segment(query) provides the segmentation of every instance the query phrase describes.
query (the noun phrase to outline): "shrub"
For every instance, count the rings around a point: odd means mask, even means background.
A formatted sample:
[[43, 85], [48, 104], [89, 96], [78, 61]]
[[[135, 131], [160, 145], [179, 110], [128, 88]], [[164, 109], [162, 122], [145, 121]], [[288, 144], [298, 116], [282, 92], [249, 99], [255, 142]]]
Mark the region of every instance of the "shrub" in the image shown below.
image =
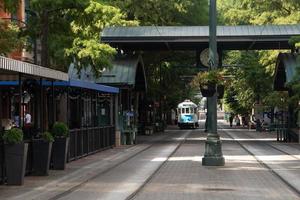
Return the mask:
[[54, 140], [54, 138], [50, 132], [45, 132], [41, 135], [44, 140], [48, 142], [53, 142]]
[[54, 137], [68, 137], [69, 135], [69, 130], [66, 124], [62, 122], [55, 122], [52, 128], [52, 133]]
[[23, 131], [21, 129], [17, 128], [12, 128], [12, 129], [5, 131], [4, 136], [3, 134], [3, 139], [5, 143], [10, 144], [18, 144], [22, 142], [23, 140]]

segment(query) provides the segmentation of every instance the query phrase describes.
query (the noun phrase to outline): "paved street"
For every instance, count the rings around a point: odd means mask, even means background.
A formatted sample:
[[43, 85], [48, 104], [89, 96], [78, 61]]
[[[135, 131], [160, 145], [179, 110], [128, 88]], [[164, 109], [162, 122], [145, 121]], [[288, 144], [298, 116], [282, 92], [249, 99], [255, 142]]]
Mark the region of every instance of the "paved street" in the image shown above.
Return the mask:
[[51, 171], [50, 177], [26, 177], [24, 186], [16, 187], [0, 186], [0, 199], [81, 199], [89, 200], [100, 199], [139, 199], [143, 200], [152, 199], [168, 200], [179, 199], [231, 199], [258, 199], [275, 200], [300, 199], [300, 144], [294, 144], [276, 143], [274, 133], [259, 133], [245, 129], [229, 129], [224, 122], [219, 122], [219, 130], [223, 143], [223, 151], [226, 161], [225, 167], [206, 167], [201, 164], [206, 136], [202, 129], [190, 130], [179, 130], [173, 126], [164, 133], [150, 136], [143, 136], [139, 137], [140, 144], [134, 146], [112, 149], [69, 163], [67, 171]]

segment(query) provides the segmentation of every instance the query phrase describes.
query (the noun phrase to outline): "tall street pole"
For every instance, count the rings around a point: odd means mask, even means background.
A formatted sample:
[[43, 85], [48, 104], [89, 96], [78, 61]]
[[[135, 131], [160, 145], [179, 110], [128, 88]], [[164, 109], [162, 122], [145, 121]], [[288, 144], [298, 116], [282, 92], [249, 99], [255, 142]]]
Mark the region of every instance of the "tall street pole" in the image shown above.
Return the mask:
[[[217, 132], [217, 92], [211, 97], [207, 98], [208, 105], [207, 106], [207, 114], [208, 132], [207, 139], [205, 145], [205, 152], [204, 156], [202, 160], [202, 165], [207, 166], [224, 166], [225, 162], [222, 152], [222, 148], [220, 138]], [[208, 70], [213, 70], [217, 69], [218, 65], [217, 52], [217, 39], [216, 34], [217, 30], [216, 25], [217, 27], [217, 17], [216, 0], [210, 0], [209, 7], [209, 57], [210, 69]]]

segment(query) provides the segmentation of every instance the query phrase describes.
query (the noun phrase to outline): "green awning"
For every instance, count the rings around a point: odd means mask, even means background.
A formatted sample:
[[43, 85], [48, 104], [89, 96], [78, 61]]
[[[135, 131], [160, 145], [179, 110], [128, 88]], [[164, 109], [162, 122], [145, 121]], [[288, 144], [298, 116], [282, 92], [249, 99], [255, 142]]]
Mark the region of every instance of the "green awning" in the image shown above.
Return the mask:
[[113, 65], [111, 69], [105, 69], [99, 79], [94, 77], [90, 67], [83, 69], [79, 74], [73, 64], [69, 67], [69, 73], [70, 79], [79, 79], [82, 81], [94, 82], [94, 83], [107, 85], [117, 87], [128, 87], [133, 88], [140, 91], [146, 91], [147, 89], [145, 73], [144, 68], [144, 64], [141, 56], [134, 56], [136, 57], [131, 57], [117, 58], [113, 61], [112, 65]]
[[116, 86], [130, 86], [135, 88], [139, 90], [146, 90], [147, 86], [146, 85], [146, 80], [145, 76], [144, 65], [141, 56], [137, 57], [133, 57], [129, 58], [128, 57], [122, 58], [117, 58], [113, 63], [113, 67], [110, 69], [106, 70], [102, 73], [101, 77], [96, 80], [96, 83], [105, 84]]

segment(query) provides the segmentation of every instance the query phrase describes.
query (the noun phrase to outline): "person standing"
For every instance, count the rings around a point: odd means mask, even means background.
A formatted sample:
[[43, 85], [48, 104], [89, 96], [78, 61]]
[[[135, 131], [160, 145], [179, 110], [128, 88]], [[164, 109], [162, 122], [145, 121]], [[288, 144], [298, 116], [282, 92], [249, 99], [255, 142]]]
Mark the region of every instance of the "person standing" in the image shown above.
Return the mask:
[[28, 112], [26, 112], [25, 117], [25, 127], [30, 127], [31, 125], [31, 114]]
[[233, 120], [234, 116], [233, 118], [233, 113], [230, 113], [229, 119], [230, 127], [232, 127]]
[[240, 126], [240, 119], [238, 115], [235, 117], [236, 126]]
[[32, 119], [31, 114], [27, 111], [25, 112], [24, 123], [24, 131], [25, 139], [30, 139], [31, 137], [31, 122], [32, 124], [31, 119]]

